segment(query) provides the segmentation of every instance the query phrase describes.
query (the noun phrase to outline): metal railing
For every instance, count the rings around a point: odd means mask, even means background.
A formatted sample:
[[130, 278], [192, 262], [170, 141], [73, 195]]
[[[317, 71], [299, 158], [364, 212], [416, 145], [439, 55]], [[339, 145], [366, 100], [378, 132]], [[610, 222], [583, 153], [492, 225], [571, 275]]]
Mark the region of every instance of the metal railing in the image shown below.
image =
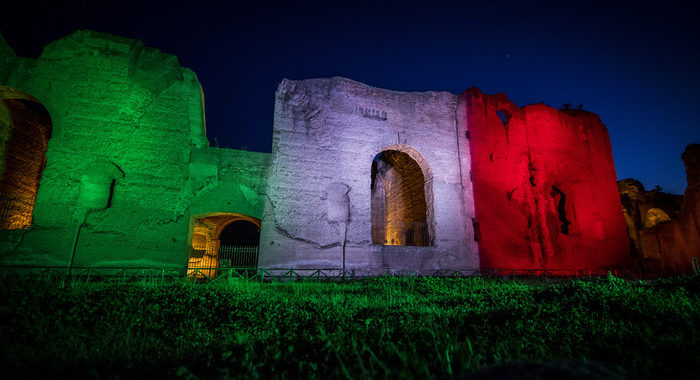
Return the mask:
[[188, 263], [187, 270], [187, 277], [203, 281], [219, 277], [219, 268], [256, 268], [258, 263], [258, 246], [221, 246], [209, 252], [200, 250], [192, 250]]
[[218, 257], [220, 266], [235, 267], [257, 267], [259, 247], [257, 246], [220, 246], [218, 252]]
[[183, 270], [174, 268], [132, 267], [80, 267], [58, 266], [38, 266], [28, 265], [26, 266], [0, 266], [0, 274], [4, 277], [12, 276], [19, 277], [31, 277], [37, 280], [83, 282], [138, 282], [145, 283], [178, 281], [183, 278]]
[[[632, 271], [599, 270], [595, 271], [580, 271], [569, 269], [450, 269], [429, 271], [383, 268], [348, 269], [330, 268], [271, 268], [227, 267], [223, 266], [181, 269], [170, 267], [166, 268], [140, 267], [81, 267], [55, 266], [0, 266], [0, 276], [30, 277], [37, 279], [77, 282], [100, 282], [157, 283], [187, 280], [199, 282], [219, 282], [242, 281], [268, 282], [311, 281], [351, 281], [367, 277], [386, 276], [410, 277], [414, 276], [449, 277], [453, 278], [478, 276], [482, 277], [509, 278], [589, 278], [604, 277], [611, 274], [618, 277], [638, 279], [643, 278], [657, 278], [658, 274], [654, 276]], [[664, 275], [686, 274], [689, 272], [669, 272]]]

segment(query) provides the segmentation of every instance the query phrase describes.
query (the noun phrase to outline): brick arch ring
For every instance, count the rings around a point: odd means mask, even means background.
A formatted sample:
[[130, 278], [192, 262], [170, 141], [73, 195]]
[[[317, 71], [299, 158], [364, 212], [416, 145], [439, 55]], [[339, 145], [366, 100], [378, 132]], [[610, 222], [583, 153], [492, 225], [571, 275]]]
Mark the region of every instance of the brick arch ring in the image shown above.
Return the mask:
[[428, 182], [432, 184], [433, 177], [432, 172], [430, 167], [425, 159], [422, 154], [412, 147], [408, 145], [400, 144], [395, 144], [384, 147], [380, 151], [374, 155], [382, 154], [382, 152], [392, 150], [401, 152], [406, 154], [414, 160], [418, 164], [421, 169], [423, 173], [425, 182], [427, 187]]
[[234, 213], [228, 213], [232, 218], [218, 226], [214, 234], [216, 240], [219, 240], [221, 232], [225, 229], [228, 225], [238, 221], [247, 221], [256, 225], [260, 230], [261, 226], [261, 222], [259, 219], [242, 214]]

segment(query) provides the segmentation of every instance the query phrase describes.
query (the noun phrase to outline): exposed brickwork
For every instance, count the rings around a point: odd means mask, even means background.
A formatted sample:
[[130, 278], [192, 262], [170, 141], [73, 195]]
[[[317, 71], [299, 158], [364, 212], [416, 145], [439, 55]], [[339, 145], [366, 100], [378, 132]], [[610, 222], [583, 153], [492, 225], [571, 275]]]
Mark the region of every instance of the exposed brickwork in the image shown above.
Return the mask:
[[5, 91], [0, 90], [0, 107], [3, 107], [7, 115], [7, 120], [3, 121], [3, 134], [2, 149], [0, 153], [2, 157], [2, 166], [0, 170], [0, 229], [13, 229], [28, 228], [31, 224], [33, 209], [46, 159], [45, 153], [51, 133], [51, 121], [47, 111], [38, 101], [23, 99], [6, 99], [2, 100], [1, 96]]
[[[541, 104], [518, 108], [503, 95], [484, 95], [476, 88], [459, 95], [442, 92], [405, 93], [371, 87], [345, 78], [281, 81], [275, 96], [272, 154], [209, 147], [205, 132], [202, 90], [194, 73], [180, 66], [176, 58], [133, 40], [87, 31], [80, 31], [48, 45], [38, 59], [17, 57], [0, 38], [0, 83], [10, 94], [27, 94], [2, 103], [0, 110], [0, 146], [3, 158], [0, 192], [20, 191], [33, 196], [40, 178], [31, 230], [0, 232], [0, 263], [68, 265], [143, 265], [185, 267], [194, 247], [210, 247], [231, 214], [261, 220], [260, 267], [344, 268], [377, 271], [392, 269], [432, 273], [437, 270], [488, 268], [590, 270], [630, 267], [632, 256], [659, 256], [668, 267], [681, 267], [699, 245], [697, 147], [685, 152], [689, 184], [680, 212], [652, 206], [644, 210], [625, 207], [633, 238], [630, 244], [621, 207], [607, 129], [596, 115], [583, 111], [559, 111]], [[54, 127], [46, 151], [46, 168], [41, 175], [42, 144], [46, 145], [48, 125]], [[35, 113], [34, 103], [42, 103], [49, 114]]]
[[[284, 80], [279, 86], [276, 95], [272, 153], [267, 190], [268, 202], [261, 226], [260, 266], [352, 269], [382, 271], [389, 269], [432, 273], [437, 270], [478, 269], [478, 252], [472, 229], [473, 208], [469, 176], [470, 158], [466, 136], [457, 132], [464, 120], [459, 96], [443, 92], [407, 93], [374, 88], [345, 78], [332, 78], [297, 81]], [[385, 166], [372, 194], [373, 159], [383, 152], [390, 152], [381, 160]], [[424, 223], [427, 237], [422, 239], [413, 227], [413, 237], [401, 223]], [[392, 237], [395, 244], [403, 244], [410, 238], [413, 245], [391, 246]], [[346, 202], [329, 202], [331, 198], [346, 199]]]
[[[46, 153], [47, 159], [36, 201], [31, 229], [20, 235], [0, 230], [0, 261], [4, 263], [68, 265], [143, 265], [185, 267], [192, 237], [189, 232], [191, 218], [201, 214], [216, 212], [234, 212], [261, 218], [267, 154], [210, 148], [205, 133], [202, 91], [195, 73], [180, 66], [176, 57], [145, 46], [138, 41], [89, 31], [80, 31], [49, 44], [38, 59], [22, 58], [0, 48], [0, 85], [10, 89], [11, 94], [29, 94], [45, 106], [53, 124], [53, 131]], [[34, 156], [25, 146], [14, 141], [9, 147]], [[28, 122], [29, 118], [14, 114], [13, 119]], [[42, 133], [31, 133], [32, 138], [40, 138]]]
[[656, 190], [646, 191], [640, 182], [629, 179], [618, 182], [629, 233], [633, 245], [633, 251], [643, 269], [651, 271], [690, 271], [692, 258], [700, 258], [700, 144], [693, 144], [688, 146], [682, 156], [686, 169], [688, 186], [682, 197], [664, 193]]
[[583, 111], [562, 112], [542, 104], [537, 104], [518, 108], [502, 94], [486, 95], [474, 87], [465, 92], [472, 161], [472, 173], [476, 213], [481, 233], [479, 248], [482, 268], [536, 269], [541, 268], [575, 270], [627, 267], [630, 262], [629, 244], [616, 185], [616, 177], [607, 130], [596, 115]]
[[372, 207], [373, 218], [372, 231], [374, 244], [420, 246], [430, 245], [430, 238], [428, 234], [425, 189], [425, 179], [420, 167], [408, 154], [398, 151], [389, 150], [383, 152], [376, 158], [373, 167], [373, 180]]

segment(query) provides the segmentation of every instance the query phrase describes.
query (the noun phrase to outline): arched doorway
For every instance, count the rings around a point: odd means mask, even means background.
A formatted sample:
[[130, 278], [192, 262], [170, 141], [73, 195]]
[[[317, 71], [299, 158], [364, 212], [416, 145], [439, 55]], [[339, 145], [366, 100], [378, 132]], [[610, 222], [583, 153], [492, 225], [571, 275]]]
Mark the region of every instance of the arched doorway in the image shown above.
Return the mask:
[[41, 178], [46, 162], [46, 151], [52, 128], [51, 120], [48, 111], [39, 101], [27, 94], [11, 88], [0, 86], [0, 229], [26, 229], [30, 227], [32, 222], [32, 214]]
[[371, 176], [371, 219], [372, 243], [379, 245], [416, 246], [428, 246], [433, 244], [433, 234], [430, 222], [432, 218], [432, 176], [423, 159], [413, 148], [402, 146], [393, 146], [384, 150], [375, 156], [372, 163]]
[[233, 267], [253, 268], [257, 267], [259, 239], [260, 239], [260, 226], [248, 220], [240, 219], [242, 220], [234, 220], [225, 226], [219, 236], [219, 262], [226, 266]]
[[206, 277], [215, 278], [218, 274], [220, 268], [257, 268], [260, 231], [260, 220], [242, 214], [232, 213], [212, 213], [193, 218], [191, 241], [189, 252], [188, 269], [188, 276], [199, 279]]

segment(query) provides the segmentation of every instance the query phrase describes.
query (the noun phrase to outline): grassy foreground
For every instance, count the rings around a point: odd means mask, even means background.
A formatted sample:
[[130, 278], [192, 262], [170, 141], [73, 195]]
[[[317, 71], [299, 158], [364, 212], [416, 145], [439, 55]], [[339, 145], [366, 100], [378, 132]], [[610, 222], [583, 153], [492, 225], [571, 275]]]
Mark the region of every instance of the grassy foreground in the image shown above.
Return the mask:
[[60, 284], [4, 278], [0, 293], [0, 370], [19, 375], [47, 374], [53, 377], [92, 377], [271, 378], [430, 378], [463, 375], [487, 366], [510, 361], [554, 361], [568, 359], [584, 362], [600, 362], [633, 378], [700, 378], [700, 275], [647, 282], [629, 281], [613, 277], [588, 280], [511, 280], [475, 278], [383, 277], [347, 282], [191, 284], [179, 283], [142, 285], [94, 283], [61, 287]]

